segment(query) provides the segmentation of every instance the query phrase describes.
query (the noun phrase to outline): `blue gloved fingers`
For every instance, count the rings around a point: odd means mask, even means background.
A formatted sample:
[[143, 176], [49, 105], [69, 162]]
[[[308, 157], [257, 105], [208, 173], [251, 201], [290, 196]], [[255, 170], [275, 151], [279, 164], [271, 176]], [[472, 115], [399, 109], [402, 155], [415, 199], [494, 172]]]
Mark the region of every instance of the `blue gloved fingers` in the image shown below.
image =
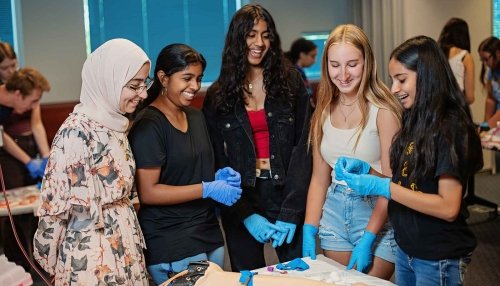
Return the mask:
[[240, 187], [241, 183], [241, 175], [230, 167], [226, 167], [221, 169], [220, 169], [216, 172], [215, 176], [215, 180], [221, 180], [225, 181], [230, 185], [234, 187]]
[[296, 228], [291, 228], [291, 230], [290, 228], [287, 236], [286, 243], [289, 244], [292, 242], [295, 232]]
[[207, 198], [208, 197], [220, 203], [230, 206], [236, 202], [241, 196], [242, 191], [241, 188], [232, 186], [228, 184], [222, 180], [210, 182], [202, 182], [202, 198]]
[[376, 239], [376, 235], [366, 229], [363, 235], [357, 244], [354, 248], [352, 252], [350, 260], [347, 266], [347, 270], [352, 269], [356, 265], [357, 270], [364, 273], [369, 270], [369, 266], [372, 264], [373, 258], [373, 253], [372, 248], [373, 244]]
[[43, 162], [43, 160], [41, 159], [32, 159], [26, 164], [26, 168], [28, 169], [30, 176], [34, 179], [40, 176], [40, 167]]
[[315, 226], [310, 224], [304, 224], [303, 229], [303, 257], [307, 257], [307, 256], [311, 257], [311, 259], [315, 260], [316, 258], [316, 235], [319, 229]]

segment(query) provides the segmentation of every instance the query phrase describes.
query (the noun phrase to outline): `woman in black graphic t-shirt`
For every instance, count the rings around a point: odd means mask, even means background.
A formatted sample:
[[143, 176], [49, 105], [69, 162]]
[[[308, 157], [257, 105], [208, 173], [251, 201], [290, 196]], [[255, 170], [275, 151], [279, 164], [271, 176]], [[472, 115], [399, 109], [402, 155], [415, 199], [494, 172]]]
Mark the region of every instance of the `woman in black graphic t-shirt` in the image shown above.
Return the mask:
[[403, 43], [392, 52], [389, 64], [389, 72], [393, 82], [391, 90], [400, 100], [405, 110], [401, 130], [395, 137], [391, 152], [391, 166], [394, 176], [390, 178], [382, 178], [371, 169], [368, 174], [360, 174], [361, 166], [366, 163], [360, 161], [346, 160], [336, 166], [337, 178], [344, 179], [351, 188], [360, 194], [385, 196], [391, 200], [389, 204], [389, 216], [395, 232], [395, 238], [399, 247], [396, 257], [396, 284], [401, 285], [462, 285], [465, 271], [476, 243], [474, 236], [468, 227], [460, 210], [467, 179], [483, 166], [480, 142], [467, 105], [454, 78], [447, 60], [435, 41], [425, 36], [418, 36]]

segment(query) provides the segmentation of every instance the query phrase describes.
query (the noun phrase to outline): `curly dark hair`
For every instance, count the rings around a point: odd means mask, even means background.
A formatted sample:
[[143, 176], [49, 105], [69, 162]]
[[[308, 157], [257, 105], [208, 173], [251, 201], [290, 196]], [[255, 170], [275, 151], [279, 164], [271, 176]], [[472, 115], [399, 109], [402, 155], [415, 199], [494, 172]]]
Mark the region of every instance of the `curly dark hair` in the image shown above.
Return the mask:
[[270, 47], [262, 61], [264, 87], [268, 97], [281, 97], [289, 100], [293, 95], [290, 93], [289, 78], [287, 74], [291, 66], [289, 62], [285, 60], [281, 46], [281, 41], [276, 29], [274, 20], [268, 11], [259, 5], [250, 4], [244, 6], [235, 13], [229, 26], [222, 55], [222, 61], [220, 74], [218, 78], [211, 88], [216, 90], [213, 102], [215, 109], [219, 112], [226, 113], [233, 109], [235, 103], [243, 99], [244, 93], [244, 84], [246, 76], [249, 70], [249, 64], [247, 59], [249, 51], [246, 40], [254, 25], [261, 20], [267, 22], [270, 43]]
[[[459, 88], [446, 58], [435, 41], [427, 36], [417, 36], [404, 42], [393, 51], [390, 58], [398, 61], [410, 70], [415, 71], [417, 75], [415, 101], [412, 107], [403, 113], [403, 123], [402, 128], [395, 138], [391, 148], [391, 170], [399, 170], [404, 159], [406, 147], [413, 141], [415, 150], [408, 161], [409, 178], [413, 181], [426, 177], [434, 175], [437, 159], [436, 148], [437, 138], [442, 135], [450, 148], [452, 165], [466, 164], [470, 175], [479, 170], [483, 164], [480, 140], [472, 120], [469, 108]], [[460, 130], [460, 132], [450, 132], [450, 126], [454, 126], [453, 130]], [[459, 163], [459, 156], [464, 160]], [[456, 142], [464, 142], [458, 146]]]

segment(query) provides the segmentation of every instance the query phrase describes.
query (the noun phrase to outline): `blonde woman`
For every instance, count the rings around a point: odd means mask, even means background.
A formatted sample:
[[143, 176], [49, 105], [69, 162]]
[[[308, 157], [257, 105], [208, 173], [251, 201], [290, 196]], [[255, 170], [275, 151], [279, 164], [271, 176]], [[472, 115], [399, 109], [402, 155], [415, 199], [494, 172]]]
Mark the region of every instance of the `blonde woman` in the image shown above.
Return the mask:
[[344, 182], [335, 180], [335, 166], [339, 157], [344, 156], [342, 164], [351, 164], [351, 158], [362, 159], [370, 164], [359, 166], [360, 171], [372, 168], [386, 175], [391, 176], [389, 152], [392, 139], [399, 129], [401, 117], [401, 107], [385, 85], [378, 79], [375, 61], [371, 47], [365, 34], [361, 29], [353, 25], [340, 25], [332, 31], [326, 43], [321, 63], [322, 67], [316, 108], [311, 121], [310, 143], [313, 153], [313, 172], [308, 193], [305, 223], [303, 231], [303, 256], [315, 257], [315, 235], [319, 232], [321, 246], [326, 256], [347, 266], [380, 278], [389, 279], [394, 271], [395, 243], [392, 229], [387, 220], [387, 207], [388, 201], [384, 198], [354, 195]]

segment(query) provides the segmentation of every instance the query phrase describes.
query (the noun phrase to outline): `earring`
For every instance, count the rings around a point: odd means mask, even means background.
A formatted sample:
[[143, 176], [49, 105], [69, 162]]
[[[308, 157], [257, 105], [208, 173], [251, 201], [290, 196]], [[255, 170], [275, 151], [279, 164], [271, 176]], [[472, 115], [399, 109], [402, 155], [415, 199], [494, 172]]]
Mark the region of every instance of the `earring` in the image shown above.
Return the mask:
[[166, 94], [167, 92], [167, 88], [165, 87], [163, 87], [161, 91], [161, 94], [162, 96]]

